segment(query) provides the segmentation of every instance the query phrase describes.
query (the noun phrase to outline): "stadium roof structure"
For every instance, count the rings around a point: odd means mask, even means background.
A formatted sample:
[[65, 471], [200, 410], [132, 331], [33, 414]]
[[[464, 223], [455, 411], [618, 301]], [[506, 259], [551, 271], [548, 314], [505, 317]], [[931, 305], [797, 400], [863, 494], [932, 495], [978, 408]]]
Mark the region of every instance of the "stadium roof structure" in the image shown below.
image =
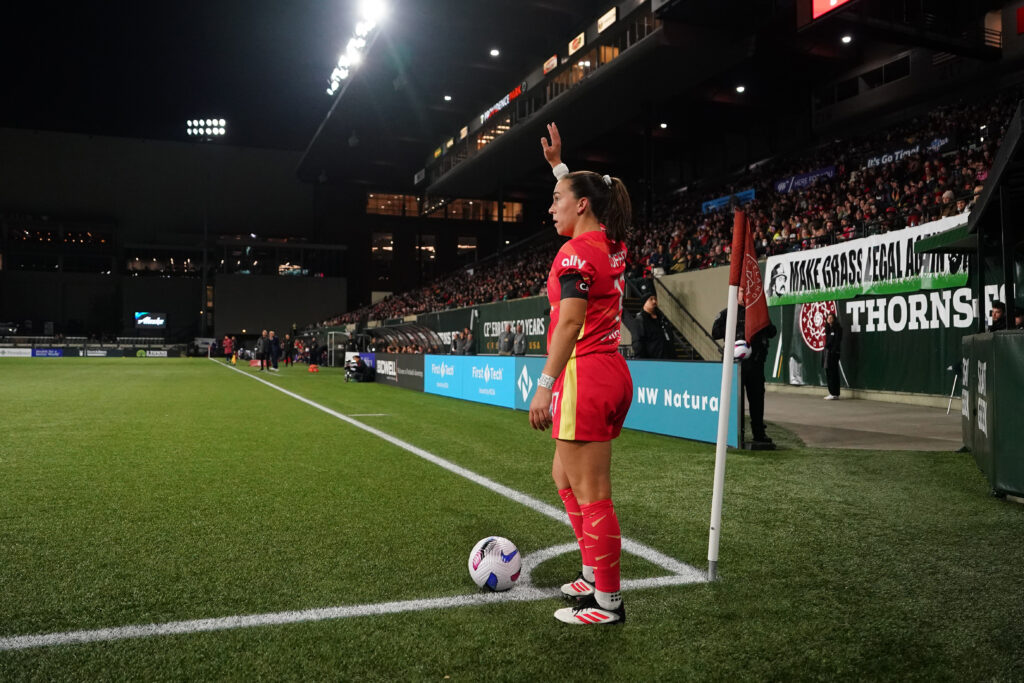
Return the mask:
[[[428, 151], [517, 84], [530, 69], [581, 29], [586, 19], [606, 8], [605, 0], [489, 0], [483, 3], [460, 0], [389, 0], [388, 14], [372, 47], [359, 67], [352, 71], [306, 151], [299, 169], [300, 178], [311, 182], [322, 178], [398, 188], [411, 186], [412, 174], [424, 164]], [[497, 57], [490, 55], [493, 48], [501, 51]]]
[[[567, 152], [572, 158], [614, 171], [637, 160], [644, 144], [684, 146], [695, 128], [703, 138], [746, 130], [769, 117], [783, 117], [794, 111], [795, 101], [806, 107], [812, 88], [864, 62], [865, 54], [921, 47], [976, 59], [997, 59], [1001, 52], [981, 36], [963, 34], [965, 22], [976, 25], [985, 12], [1004, 4], [998, 0], [921, 0], [918, 16], [896, 15], [904, 2], [853, 0], [826, 16], [801, 28], [797, 23], [802, 0], [773, 0], [761, 4], [737, 0], [627, 0], [622, 3], [542, 0], [459, 3], [452, 0], [398, 3], [376, 46], [353, 74], [308, 146], [297, 172], [307, 182], [353, 183], [446, 197], [527, 196], [549, 181], [539, 150], [545, 122], [555, 120], [567, 134]], [[621, 18], [638, 9], [655, 12], [658, 28], [568, 90], [520, 119], [483, 149], [439, 174], [430, 174], [431, 152], [459, 140], [461, 129], [532, 74], [555, 52], [566, 69], [566, 44], [583, 30], [589, 43], [599, 16], [611, 6], [617, 7]], [[674, 112], [681, 125], [670, 131], [654, 130], [663, 112]], [[492, 42], [502, 43], [502, 63], [490, 61], [486, 49]], [[859, 35], [853, 49], [841, 46], [840, 37], [852, 30]], [[741, 97], [734, 89], [739, 82], [749, 86]], [[427, 181], [412, 180], [423, 169]]]

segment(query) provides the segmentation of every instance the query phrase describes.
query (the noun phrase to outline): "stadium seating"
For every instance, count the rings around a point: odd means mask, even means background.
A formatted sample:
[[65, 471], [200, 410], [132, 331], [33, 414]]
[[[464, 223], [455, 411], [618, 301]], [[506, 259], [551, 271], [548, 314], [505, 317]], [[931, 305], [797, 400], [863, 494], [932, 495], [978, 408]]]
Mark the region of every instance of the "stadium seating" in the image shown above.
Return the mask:
[[[802, 153], [757, 164], [721, 184], [697, 191], [677, 192], [657, 202], [651, 224], [638, 224], [629, 241], [629, 276], [635, 278], [728, 264], [732, 222], [728, 206], [705, 213], [701, 206], [708, 200], [752, 189], [756, 198], [745, 205], [760, 256], [803, 250], [911, 226], [969, 210], [983, 186], [1000, 140], [1022, 94], [1020, 86], [996, 93], [986, 100], [957, 103], [934, 108], [927, 114], [866, 135], [833, 141]], [[410, 315], [542, 294], [547, 270], [559, 243], [552, 234], [526, 243], [491, 260], [445, 275], [423, 288], [389, 296], [380, 302], [313, 325], [328, 326], [371, 320], [395, 319]], [[786, 190], [778, 187], [779, 180], [804, 176], [828, 167], [835, 170], [799, 189]], [[885, 153], [916, 148], [917, 152], [885, 159]]]

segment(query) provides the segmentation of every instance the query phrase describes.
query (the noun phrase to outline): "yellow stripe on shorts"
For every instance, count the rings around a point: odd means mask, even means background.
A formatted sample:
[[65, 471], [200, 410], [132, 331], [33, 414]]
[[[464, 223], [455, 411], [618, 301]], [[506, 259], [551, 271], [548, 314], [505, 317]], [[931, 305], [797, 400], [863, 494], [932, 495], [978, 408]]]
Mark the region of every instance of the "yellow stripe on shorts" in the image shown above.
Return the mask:
[[578, 383], [577, 372], [577, 360], [574, 354], [567, 362], [564, 372], [559, 414], [559, 428], [558, 439], [575, 440], [577, 396]]

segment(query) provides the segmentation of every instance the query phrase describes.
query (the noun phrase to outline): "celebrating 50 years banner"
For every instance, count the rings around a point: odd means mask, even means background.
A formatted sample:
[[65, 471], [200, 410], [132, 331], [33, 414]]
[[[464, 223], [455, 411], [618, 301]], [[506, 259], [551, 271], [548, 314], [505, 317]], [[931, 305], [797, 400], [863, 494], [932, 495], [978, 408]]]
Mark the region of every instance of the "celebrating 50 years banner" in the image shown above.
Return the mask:
[[863, 295], [882, 295], [965, 286], [968, 276], [967, 259], [959, 255], [941, 254], [915, 254], [913, 244], [924, 238], [966, 223], [967, 213], [942, 219], [919, 226], [877, 235], [827, 247], [769, 257], [766, 266], [765, 287], [769, 306], [847, 299]]

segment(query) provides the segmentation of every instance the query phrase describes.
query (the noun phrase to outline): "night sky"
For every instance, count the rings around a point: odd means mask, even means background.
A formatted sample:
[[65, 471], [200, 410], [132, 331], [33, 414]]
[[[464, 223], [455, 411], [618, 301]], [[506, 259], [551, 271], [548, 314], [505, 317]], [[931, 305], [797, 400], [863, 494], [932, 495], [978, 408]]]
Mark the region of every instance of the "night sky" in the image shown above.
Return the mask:
[[5, 91], [0, 106], [0, 126], [168, 140], [186, 140], [185, 123], [188, 118], [215, 117], [228, 119], [228, 144], [302, 150], [308, 144], [331, 104], [325, 90], [334, 61], [351, 35], [357, 4], [354, 0], [158, 0], [109, 0], [83, 3], [28, 2], [5, 4], [1, 50]]

